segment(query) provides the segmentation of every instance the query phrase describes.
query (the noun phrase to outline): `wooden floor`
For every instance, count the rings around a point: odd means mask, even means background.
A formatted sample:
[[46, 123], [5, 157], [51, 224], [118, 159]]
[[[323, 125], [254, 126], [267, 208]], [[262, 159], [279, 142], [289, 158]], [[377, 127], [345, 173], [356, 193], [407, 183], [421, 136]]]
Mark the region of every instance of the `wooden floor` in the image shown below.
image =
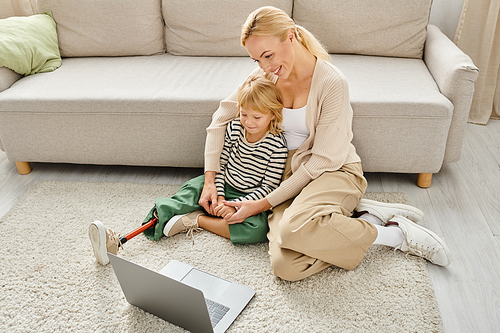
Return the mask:
[[[368, 192], [405, 192], [410, 198], [413, 205], [419, 207], [427, 214], [423, 223], [445, 239], [453, 255], [454, 262], [447, 268], [429, 265], [430, 270], [445, 330], [450, 333], [463, 332], [500, 332], [500, 121], [492, 120], [487, 126], [467, 125], [462, 157], [460, 161], [446, 165], [439, 174], [434, 175], [432, 186], [427, 189], [419, 189], [416, 185], [417, 174], [388, 174], [370, 173], [366, 174], [369, 183]], [[200, 169], [98, 166], [32, 163], [33, 172], [24, 176], [18, 175], [14, 163], [7, 160], [5, 153], [0, 151], [0, 217], [6, 214], [9, 210], [34, 182], [43, 180], [98, 182], [120, 182], [170, 184], [181, 184], [186, 180], [202, 173]]]

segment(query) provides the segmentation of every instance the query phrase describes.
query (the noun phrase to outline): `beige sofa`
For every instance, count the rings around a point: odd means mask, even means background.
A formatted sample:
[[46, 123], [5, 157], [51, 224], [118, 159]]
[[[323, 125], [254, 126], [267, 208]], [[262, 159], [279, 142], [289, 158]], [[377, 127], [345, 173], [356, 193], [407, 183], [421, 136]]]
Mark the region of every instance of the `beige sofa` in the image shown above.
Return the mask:
[[233, 1], [211, 0], [38, 0], [38, 12], [51, 11], [56, 22], [62, 66], [55, 71], [22, 77], [6, 68], [0, 68], [0, 147], [11, 161], [16, 161], [21, 173], [29, 172], [29, 162], [196, 167], [203, 167], [206, 128], [220, 101], [231, 93], [256, 66], [239, 43], [240, 27], [250, 12], [263, 5], [273, 5], [282, 9], [317, 36], [332, 54], [332, 61], [347, 76], [354, 113], [353, 125], [354, 141], [366, 172], [419, 173], [419, 186], [429, 187], [432, 175], [440, 170], [443, 164], [456, 161], [460, 158], [463, 135], [478, 70], [469, 58], [462, 52], [436, 27], [428, 24], [431, 0], [404, 2], [397, 0], [347, 1], [339, 0], [251, 0]]

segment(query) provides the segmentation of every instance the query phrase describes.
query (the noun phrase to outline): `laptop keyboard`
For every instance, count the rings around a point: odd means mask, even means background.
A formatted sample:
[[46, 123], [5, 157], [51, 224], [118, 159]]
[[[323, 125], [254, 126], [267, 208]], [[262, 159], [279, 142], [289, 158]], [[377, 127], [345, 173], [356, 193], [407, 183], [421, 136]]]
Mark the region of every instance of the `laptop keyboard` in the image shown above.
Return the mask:
[[207, 299], [205, 299], [207, 306], [210, 318], [212, 323], [212, 327], [215, 327], [224, 316], [229, 310], [229, 308], [224, 306], [223, 305]]

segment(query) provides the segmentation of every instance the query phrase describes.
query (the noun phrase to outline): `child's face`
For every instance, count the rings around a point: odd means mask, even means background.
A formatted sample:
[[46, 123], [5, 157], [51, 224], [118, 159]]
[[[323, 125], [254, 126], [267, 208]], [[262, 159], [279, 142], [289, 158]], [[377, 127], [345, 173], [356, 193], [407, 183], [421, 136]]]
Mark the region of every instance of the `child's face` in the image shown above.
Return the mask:
[[243, 126], [247, 132], [253, 140], [258, 140], [262, 138], [268, 131], [271, 120], [275, 118], [274, 114], [270, 112], [267, 114], [261, 113], [261, 112], [246, 108], [240, 108], [240, 119]]

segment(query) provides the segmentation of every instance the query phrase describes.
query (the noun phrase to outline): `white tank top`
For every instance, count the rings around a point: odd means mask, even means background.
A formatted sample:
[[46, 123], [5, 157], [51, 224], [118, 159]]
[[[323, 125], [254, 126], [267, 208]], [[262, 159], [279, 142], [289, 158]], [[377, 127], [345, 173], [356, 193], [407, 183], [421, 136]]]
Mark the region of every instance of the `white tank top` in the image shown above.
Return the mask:
[[295, 150], [306, 140], [310, 133], [306, 126], [306, 106], [296, 109], [283, 108], [283, 123], [284, 135], [287, 142], [288, 150]]

